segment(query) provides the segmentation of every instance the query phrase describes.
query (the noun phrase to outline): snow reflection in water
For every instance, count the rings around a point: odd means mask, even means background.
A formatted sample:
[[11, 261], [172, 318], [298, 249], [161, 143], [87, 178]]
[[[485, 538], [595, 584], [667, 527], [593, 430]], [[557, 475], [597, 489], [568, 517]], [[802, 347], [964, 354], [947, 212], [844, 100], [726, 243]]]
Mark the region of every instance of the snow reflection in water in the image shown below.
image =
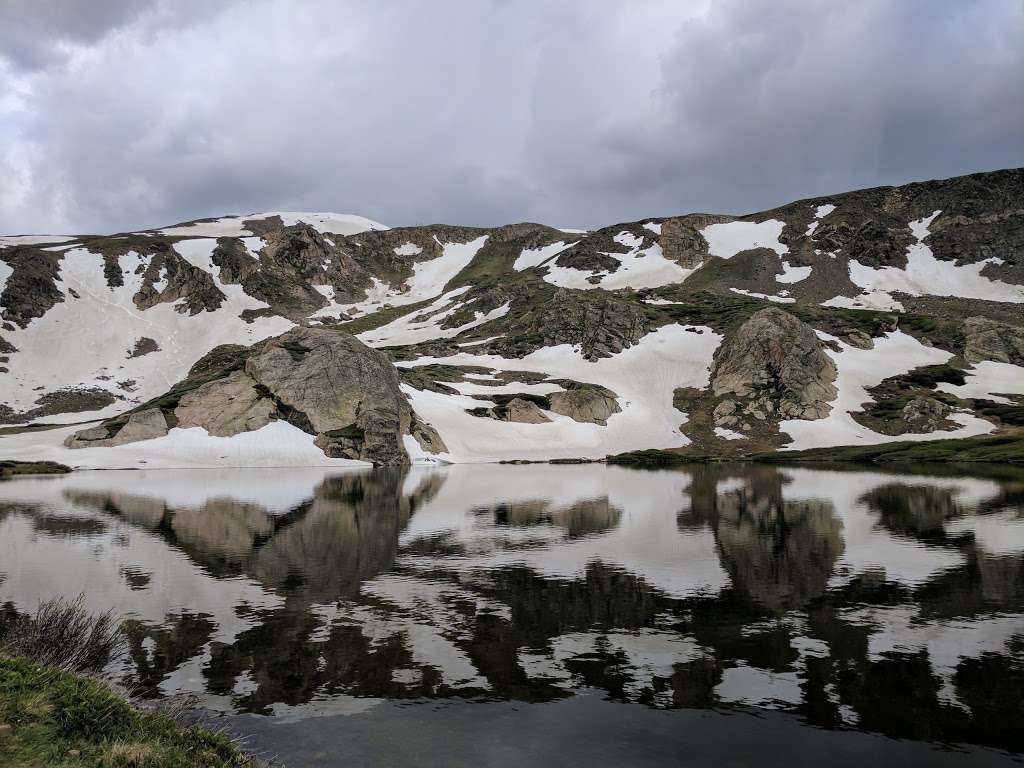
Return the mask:
[[664, 709], [752, 706], [790, 711], [810, 724], [1024, 751], [1019, 692], [1024, 684], [1024, 477], [993, 479], [726, 465], [650, 472], [598, 465], [475, 466], [404, 470], [210, 470], [77, 473], [59, 478], [26, 478], [0, 484], [0, 599], [8, 611], [29, 611], [40, 599], [83, 592], [90, 609], [115, 608], [126, 615], [131, 654], [116, 674], [151, 697], [193, 691], [207, 708], [295, 718], [364, 711], [383, 700], [445, 699], [546, 702], [597, 689], [608, 699]]

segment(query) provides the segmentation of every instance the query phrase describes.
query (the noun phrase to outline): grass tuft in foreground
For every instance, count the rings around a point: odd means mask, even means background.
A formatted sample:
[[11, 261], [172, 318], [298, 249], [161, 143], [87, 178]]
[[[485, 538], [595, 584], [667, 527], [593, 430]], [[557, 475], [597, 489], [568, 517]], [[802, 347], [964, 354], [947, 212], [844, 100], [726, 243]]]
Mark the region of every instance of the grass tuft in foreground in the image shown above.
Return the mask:
[[85, 610], [80, 597], [71, 601], [58, 598], [41, 604], [33, 616], [17, 616], [0, 628], [0, 655], [23, 658], [68, 672], [98, 673], [123, 651], [118, 622], [110, 611], [94, 617]]
[[167, 711], [137, 709], [104, 681], [87, 673], [98, 672], [122, 650], [119, 627], [109, 612], [93, 617], [83, 610], [80, 599], [73, 601], [58, 600], [42, 604], [34, 616], [15, 616], [0, 627], [0, 765], [10, 768], [176, 768], [184, 766], [199, 768], [257, 768], [258, 762], [240, 752], [228, 737], [197, 726], [184, 727]]

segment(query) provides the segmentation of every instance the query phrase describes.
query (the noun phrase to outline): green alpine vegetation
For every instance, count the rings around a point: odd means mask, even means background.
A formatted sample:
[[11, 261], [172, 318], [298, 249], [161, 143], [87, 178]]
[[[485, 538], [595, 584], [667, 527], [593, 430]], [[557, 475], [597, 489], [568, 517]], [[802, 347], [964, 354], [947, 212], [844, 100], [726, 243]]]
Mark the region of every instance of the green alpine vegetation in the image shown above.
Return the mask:
[[119, 626], [110, 613], [92, 617], [82, 608], [81, 600], [44, 602], [33, 616], [0, 614], [0, 765], [11, 768], [256, 768], [260, 763], [239, 751], [228, 737], [199, 726], [182, 726], [169, 711], [138, 708], [101, 677], [103, 668], [122, 651]]

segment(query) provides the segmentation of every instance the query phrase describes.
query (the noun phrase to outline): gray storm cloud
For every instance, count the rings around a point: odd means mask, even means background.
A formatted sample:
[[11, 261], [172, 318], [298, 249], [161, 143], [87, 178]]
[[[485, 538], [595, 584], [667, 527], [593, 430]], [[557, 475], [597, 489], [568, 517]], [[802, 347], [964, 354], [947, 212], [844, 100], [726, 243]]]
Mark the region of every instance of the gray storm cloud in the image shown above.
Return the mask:
[[581, 227], [696, 210], [746, 212], [811, 195], [1024, 164], [1024, 5], [1015, 0], [838, 3], [812, 0], [663, 2], [371, 2], [238, 0], [234, 2], [13, 0], [0, 6], [0, 232], [130, 230], [210, 215], [277, 209], [346, 211], [398, 225], [439, 221], [485, 225], [527, 220]]

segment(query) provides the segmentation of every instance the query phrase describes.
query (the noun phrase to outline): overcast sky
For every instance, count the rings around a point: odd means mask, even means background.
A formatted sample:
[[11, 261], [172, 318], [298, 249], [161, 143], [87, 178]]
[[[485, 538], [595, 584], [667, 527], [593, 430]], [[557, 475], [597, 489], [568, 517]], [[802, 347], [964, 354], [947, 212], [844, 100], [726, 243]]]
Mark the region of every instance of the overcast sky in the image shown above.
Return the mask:
[[103, 232], [143, 228], [206, 216], [269, 210], [339, 211], [363, 214], [391, 225], [443, 222], [488, 225], [527, 220], [572, 227], [592, 227], [652, 216], [694, 211], [747, 212], [818, 194], [1024, 165], [1024, 3], [1020, 0], [648, 0], [364, 0], [0, 0], [0, 232]]

